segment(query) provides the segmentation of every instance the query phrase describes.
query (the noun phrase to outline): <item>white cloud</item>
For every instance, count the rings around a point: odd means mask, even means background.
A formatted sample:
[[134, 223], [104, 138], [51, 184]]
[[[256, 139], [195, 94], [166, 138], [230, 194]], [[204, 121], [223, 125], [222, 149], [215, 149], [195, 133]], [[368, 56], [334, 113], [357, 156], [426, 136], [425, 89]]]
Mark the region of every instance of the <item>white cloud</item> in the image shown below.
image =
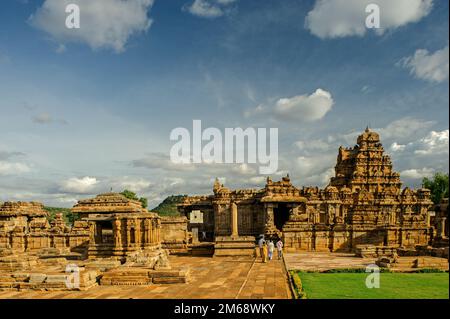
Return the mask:
[[390, 150], [394, 152], [404, 151], [406, 147], [406, 145], [399, 144], [396, 142], [395, 142], [391, 145]]
[[426, 177], [430, 177], [434, 174], [435, 170], [431, 168], [424, 168], [420, 169], [410, 169], [400, 172], [400, 176], [409, 179], [418, 180], [423, 178]]
[[15, 163], [3, 161], [0, 161], [0, 175], [13, 175], [25, 173], [29, 172], [31, 170], [29, 166], [23, 163]]
[[305, 26], [313, 34], [323, 39], [328, 38], [337, 38], [351, 36], [364, 36], [368, 30], [365, 25], [365, 20], [368, 15], [365, 11], [367, 5], [373, 3], [377, 4], [380, 8], [380, 12], [381, 28], [377, 30], [376, 34], [383, 34], [386, 30], [393, 29], [403, 26], [409, 23], [416, 22], [428, 15], [431, 10], [433, 4], [432, 0], [379, 0], [375, 1], [371, 0], [316, 0], [314, 7], [308, 14], [305, 21]]
[[403, 141], [406, 139], [410, 139], [415, 136], [423, 136], [422, 134], [426, 133], [435, 123], [434, 121], [427, 121], [414, 118], [410, 117], [405, 117], [394, 121], [390, 123], [384, 128], [375, 129], [373, 130], [379, 133], [382, 140], [395, 139], [396, 142]]
[[98, 183], [97, 179], [93, 177], [85, 176], [87, 177], [79, 178], [73, 177], [63, 182], [61, 189], [63, 191], [69, 193], [82, 194], [91, 192]]
[[431, 54], [425, 49], [421, 49], [417, 50], [413, 56], [408, 57], [401, 60], [399, 64], [404, 67], [410, 70], [410, 74], [416, 77], [416, 78], [432, 82], [436, 82], [439, 83], [448, 80], [449, 76], [449, 48], [448, 46]]
[[227, 7], [238, 0], [194, 0], [192, 4], [184, 6], [182, 9], [196, 16], [207, 18], [216, 18], [225, 15], [228, 11]]
[[285, 120], [315, 121], [324, 117], [331, 109], [334, 103], [330, 92], [328, 92], [319, 88], [312, 95], [301, 95], [290, 98], [283, 98], [278, 100], [275, 106], [274, 113], [279, 117]]
[[140, 193], [149, 189], [152, 185], [150, 182], [143, 179], [132, 179], [125, 177], [123, 180], [115, 182], [113, 187], [118, 190], [116, 191], [121, 191], [125, 189], [129, 190], [133, 192]]
[[395, 142], [391, 145], [390, 150], [394, 152], [406, 152], [412, 155], [425, 155], [423, 156], [448, 154], [449, 150], [449, 129], [438, 132], [436, 131], [431, 131], [425, 136], [415, 141], [410, 142], [406, 144], [399, 144]]
[[[45, 0], [41, 7], [29, 18], [31, 25], [50, 34], [55, 40], [61, 43], [73, 42], [86, 43], [93, 49], [102, 49], [100, 48], [112, 49], [117, 52], [121, 52], [125, 50], [125, 46], [129, 38], [134, 34], [147, 31], [150, 28], [152, 21], [147, 15], [148, 10], [152, 7], [154, 0]], [[70, 29], [66, 28], [65, 23], [66, 18], [65, 7], [70, 3], [77, 4], [80, 8], [80, 29]]]
[[449, 152], [449, 129], [440, 132], [432, 131], [425, 137], [419, 140], [418, 145], [418, 149], [415, 150], [415, 154], [426, 155], [434, 154], [435, 155], [440, 154], [444, 154]]

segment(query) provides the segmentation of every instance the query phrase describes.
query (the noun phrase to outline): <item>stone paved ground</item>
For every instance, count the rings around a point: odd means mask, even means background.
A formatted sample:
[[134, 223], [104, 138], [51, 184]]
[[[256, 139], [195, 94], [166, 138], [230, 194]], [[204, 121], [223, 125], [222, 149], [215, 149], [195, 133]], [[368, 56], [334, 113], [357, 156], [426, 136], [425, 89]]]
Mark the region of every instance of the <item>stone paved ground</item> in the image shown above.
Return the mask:
[[300, 252], [298, 253], [286, 253], [285, 256], [286, 265], [289, 270], [295, 270], [320, 271], [343, 268], [365, 268], [367, 265], [376, 263], [374, 258], [363, 258], [357, 257], [353, 254], [345, 253], [313, 252]]
[[56, 299], [75, 298], [98, 298], [102, 299], [117, 298], [123, 298], [156, 299], [160, 298], [177, 299], [200, 299], [207, 298], [211, 299], [256, 298], [273, 298], [282, 299], [291, 298], [287, 278], [281, 261], [276, 260], [263, 264], [259, 259], [254, 261], [225, 258], [197, 257], [186, 257], [170, 256], [172, 267], [190, 267], [191, 278], [188, 284], [174, 284], [143, 286], [98, 286], [85, 291], [52, 291], [48, 292], [36, 291], [0, 291], [0, 299], [13, 298], [31, 298], [35, 299], [44, 298]]

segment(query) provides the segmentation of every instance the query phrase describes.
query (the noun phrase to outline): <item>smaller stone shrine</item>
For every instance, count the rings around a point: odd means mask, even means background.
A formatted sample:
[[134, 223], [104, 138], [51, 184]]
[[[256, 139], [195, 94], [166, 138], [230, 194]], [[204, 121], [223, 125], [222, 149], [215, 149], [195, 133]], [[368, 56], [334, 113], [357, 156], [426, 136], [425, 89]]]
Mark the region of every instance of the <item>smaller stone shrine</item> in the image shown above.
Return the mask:
[[88, 249], [88, 259], [94, 259], [100, 257], [114, 257], [126, 262], [126, 257], [133, 256], [138, 252], [154, 253], [157, 257], [162, 250], [160, 237], [161, 221], [158, 215], [150, 212], [143, 208], [140, 202], [126, 198], [125, 196], [115, 193], [101, 194], [91, 199], [81, 200], [73, 207], [72, 211], [80, 216], [82, 220], [88, 221], [90, 230], [90, 237]]
[[122, 265], [111, 269], [105, 272], [99, 282], [103, 285], [147, 285], [153, 283], [169, 283], [186, 282], [188, 277], [188, 269], [172, 269], [169, 264], [167, 251], [161, 246], [161, 219], [158, 214], [147, 211], [139, 201], [129, 199], [119, 193], [104, 193], [93, 198], [79, 201], [73, 208], [73, 212], [79, 214], [80, 218], [89, 223], [90, 235], [88, 250], [87, 254], [89, 259], [93, 261], [94, 265], [98, 262], [103, 264], [107, 259], [120, 261]]

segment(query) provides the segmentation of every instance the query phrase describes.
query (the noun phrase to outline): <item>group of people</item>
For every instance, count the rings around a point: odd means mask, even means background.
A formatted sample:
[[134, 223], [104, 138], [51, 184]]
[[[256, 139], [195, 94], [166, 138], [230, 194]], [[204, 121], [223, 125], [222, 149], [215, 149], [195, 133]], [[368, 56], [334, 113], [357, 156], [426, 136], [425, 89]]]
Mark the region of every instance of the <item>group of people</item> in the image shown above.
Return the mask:
[[274, 244], [274, 240], [270, 239], [267, 242], [264, 238], [264, 236], [261, 236], [258, 242], [259, 249], [261, 258], [263, 263], [266, 263], [268, 258], [269, 261], [273, 259], [273, 255], [276, 247], [276, 249], [278, 254], [278, 259], [281, 259], [283, 255], [283, 243], [282, 241], [279, 237]]

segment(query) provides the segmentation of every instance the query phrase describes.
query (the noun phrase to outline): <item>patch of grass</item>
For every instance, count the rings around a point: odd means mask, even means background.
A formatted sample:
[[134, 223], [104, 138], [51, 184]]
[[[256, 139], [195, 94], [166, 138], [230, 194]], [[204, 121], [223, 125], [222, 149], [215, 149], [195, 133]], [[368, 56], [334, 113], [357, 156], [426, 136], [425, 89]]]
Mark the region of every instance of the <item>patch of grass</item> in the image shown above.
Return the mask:
[[[366, 269], [364, 268], [343, 268], [341, 269], [332, 269], [324, 271], [324, 273], [366, 273]], [[391, 271], [387, 268], [379, 268], [379, 271], [382, 273], [389, 272]]]
[[308, 299], [449, 299], [449, 273], [380, 273], [380, 288], [367, 288], [365, 284], [368, 273], [314, 273], [296, 272], [301, 279], [301, 288], [308, 297]]

